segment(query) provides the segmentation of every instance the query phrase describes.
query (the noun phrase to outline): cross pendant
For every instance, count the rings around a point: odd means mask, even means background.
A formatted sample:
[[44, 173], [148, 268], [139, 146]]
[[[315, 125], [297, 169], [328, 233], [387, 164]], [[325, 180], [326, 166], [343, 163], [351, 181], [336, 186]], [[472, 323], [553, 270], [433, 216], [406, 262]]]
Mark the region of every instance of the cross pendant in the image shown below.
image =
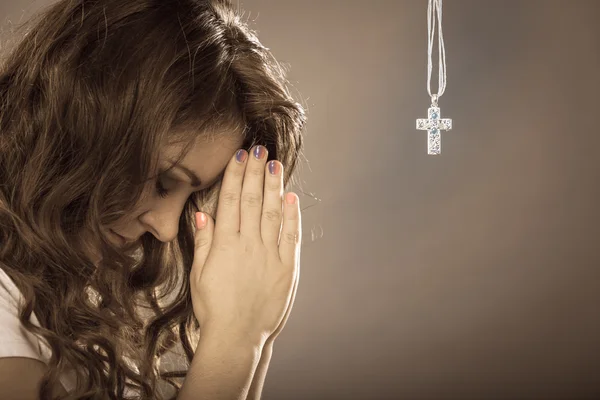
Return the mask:
[[452, 119], [440, 119], [440, 107], [433, 106], [428, 109], [428, 119], [416, 119], [416, 130], [428, 130], [428, 155], [436, 155], [441, 153], [441, 130], [452, 130]]

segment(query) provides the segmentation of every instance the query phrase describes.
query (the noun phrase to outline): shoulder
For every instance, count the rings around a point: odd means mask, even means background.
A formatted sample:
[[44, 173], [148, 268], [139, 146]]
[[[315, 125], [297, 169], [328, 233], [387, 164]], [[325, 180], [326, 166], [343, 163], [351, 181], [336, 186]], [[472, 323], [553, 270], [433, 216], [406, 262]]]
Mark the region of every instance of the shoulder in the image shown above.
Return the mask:
[[[10, 278], [0, 267], [0, 398], [5, 399], [14, 398], [33, 399], [37, 397], [39, 383], [47, 369], [46, 358], [43, 354], [37, 337], [24, 329], [19, 320], [19, 306], [23, 296]], [[53, 395], [66, 394], [67, 392], [62, 385], [58, 385]], [[32, 313], [32, 320], [36, 320], [34, 324], [39, 325], [37, 319]]]
[[[17, 287], [7, 274], [0, 267], [0, 399], [26, 398], [30, 397], [11, 397], [9, 393], [21, 393], [19, 392], [6, 392], [8, 386], [12, 390], [30, 390], [29, 386], [38, 387], [31, 382], [39, 382], [47, 368], [47, 364], [51, 355], [51, 351], [46, 342], [23, 327], [19, 319], [19, 308], [23, 301], [23, 296]], [[62, 385], [59, 389], [61, 394], [65, 390], [72, 391], [76, 385], [76, 378], [73, 371], [69, 370], [60, 379]], [[37, 316], [32, 312], [30, 320], [35, 326], [40, 326]], [[139, 397], [137, 393], [127, 388], [125, 395]], [[129, 365], [137, 371], [137, 366], [133, 362]]]
[[[19, 320], [19, 306], [22, 300], [22, 295], [14, 283], [6, 273], [0, 267], [0, 359], [4, 357], [25, 357], [37, 359], [45, 361], [37, 337], [31, 333], [25, 330]], [[32, 313], [32, 323], [39, 326], [37, 319]]]

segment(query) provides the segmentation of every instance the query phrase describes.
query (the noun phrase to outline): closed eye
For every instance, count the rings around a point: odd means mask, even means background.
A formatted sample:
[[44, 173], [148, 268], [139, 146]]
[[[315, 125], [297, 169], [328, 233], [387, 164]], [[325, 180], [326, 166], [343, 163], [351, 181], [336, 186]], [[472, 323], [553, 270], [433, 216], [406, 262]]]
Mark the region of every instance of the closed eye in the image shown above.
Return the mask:
[[156, 181], [156, 190], [158, 194], [161, 198], [165, 198], [168, 196], [169, 192], [169, 190], [165, 189], [161, 181], [160, 182], [160, 178], [159, 177]]

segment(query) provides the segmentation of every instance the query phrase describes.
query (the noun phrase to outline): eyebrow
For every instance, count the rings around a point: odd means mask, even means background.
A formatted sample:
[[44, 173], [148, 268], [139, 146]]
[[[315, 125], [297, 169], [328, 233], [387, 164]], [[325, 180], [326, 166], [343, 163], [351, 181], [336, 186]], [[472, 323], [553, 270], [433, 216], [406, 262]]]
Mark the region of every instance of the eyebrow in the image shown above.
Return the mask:
[[[191, 185], [195, 188], [199, 188], [202, 184], [201, 180], [198, 177], [194, 172], [185, 166], [180, 164], [178, 164], [173, 166], [173, 169], [179, 169], [185, 173], [190, 179], [191, 181]], [[169, 163], [170, 161], [173, 165], [173, 161], [169, 160]]]

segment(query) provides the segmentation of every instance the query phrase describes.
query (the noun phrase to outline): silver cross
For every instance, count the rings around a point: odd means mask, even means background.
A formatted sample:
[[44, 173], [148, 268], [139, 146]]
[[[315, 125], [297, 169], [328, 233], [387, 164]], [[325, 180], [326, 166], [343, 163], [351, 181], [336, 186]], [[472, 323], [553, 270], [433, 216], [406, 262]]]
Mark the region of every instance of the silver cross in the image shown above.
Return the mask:
[[441, 130], [452, 130], [452, 119], [440, 119], [440, 107], [433, 106], [428, 109], [428, 119], [416, 119], [416, 129], [421, 130], [428, 130], [428, 155], [436, 155], [441, 153]]

